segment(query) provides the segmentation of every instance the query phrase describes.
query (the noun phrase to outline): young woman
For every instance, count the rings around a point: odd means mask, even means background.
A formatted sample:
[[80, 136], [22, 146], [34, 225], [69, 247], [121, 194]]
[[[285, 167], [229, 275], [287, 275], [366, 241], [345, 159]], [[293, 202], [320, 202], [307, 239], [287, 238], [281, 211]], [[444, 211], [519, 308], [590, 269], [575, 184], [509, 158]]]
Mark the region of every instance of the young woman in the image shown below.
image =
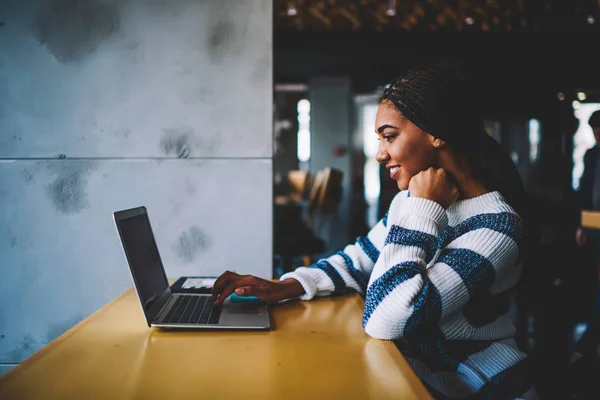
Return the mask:
[[385, 165], [401, 191], [393, 200], [386, 216], [366, 235], [336, 254], [308, 268], [302, 267], [281, 277], [280, 282], [271, 282], [251, 276], [226, 272], [215, 283], [213, 294], [218, 304], [234, 291], [240, 295], [254, 295], [269, 302], [298, 297], [306, 301], [315, 297], [354, 291], [362, 293], [365, 299], [363, 325], [367, 334], [379, 339], [394, 340], [407, 360], [435, 398], [530, 399], [536, 397], [528, 370], [528, 359], [517, 347], [513, 339], [515, 328], [508, 314], [510, 297], [519, 279], [524, 249], [526, 202], [523, 186], [513, 163], [497, 142], [484, 133], [481, 120], [475, 117], [471, 102], [462, 80], [448, 67], [438, 65], [418, 67], [396, 78], [385, 91], [377, 113], [375, 131], [380, 140], [377, 159]]

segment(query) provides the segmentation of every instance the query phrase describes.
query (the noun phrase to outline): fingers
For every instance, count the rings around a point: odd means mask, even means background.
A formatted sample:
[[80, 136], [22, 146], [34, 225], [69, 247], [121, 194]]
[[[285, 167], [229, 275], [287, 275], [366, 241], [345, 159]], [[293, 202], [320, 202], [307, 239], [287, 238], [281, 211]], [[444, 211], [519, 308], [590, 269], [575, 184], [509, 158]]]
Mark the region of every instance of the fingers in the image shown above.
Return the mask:
[[451, 198], [452, 202], [454, 202], [459, 199], [460, 193], [457, 186], [452, 183], [450, 183], [451, 187]]
[[[220, 292], [219, 296], [214, 302], [215, 305], [219, 305], [223, 303], [233, 292], [237, 287], [239, 287], [234, 284], [230, 284], [229, 286], [225, 287], [221, 293]], [[245, 283], [240, 284], [245, 286]]]
[[224, 287], [226, 287], [230, 280], [239, 275], [235, 273], [230, 271], [225, 271], [222, 275], [218, 277], [213, 286], [212, 293], [212, 300], [215, 300], [219, 294], [220, 294]]
[[428, 169], [421, 171], [412, 177], [413, 178], [421, 179], [426, 180], [424, 179], [434, 180], [437, 178], [445, 181], [449, 179], [450, 175], [443, 168], [439, 168], [429, 167]]
[[256, 285], [256, 278], [252, 276], [248, 275], [243, 276], [237, 275], [235, 279], [230, 279], [225, 287], [218, 293], [218, 297], [215, 301], [215, 305], [219, 305], [223, 303], [227, 297], [228, 297], [238, 288], [251, 285], [254, 283]]
[[268, 292], [264, 286], [265, 285], [259, 286], [243, 286], [236, 289], [235, 292], [237, 295], [244, 296], [255, 296], [261, 300], [265, 301], [269, 300], [268, 296]]

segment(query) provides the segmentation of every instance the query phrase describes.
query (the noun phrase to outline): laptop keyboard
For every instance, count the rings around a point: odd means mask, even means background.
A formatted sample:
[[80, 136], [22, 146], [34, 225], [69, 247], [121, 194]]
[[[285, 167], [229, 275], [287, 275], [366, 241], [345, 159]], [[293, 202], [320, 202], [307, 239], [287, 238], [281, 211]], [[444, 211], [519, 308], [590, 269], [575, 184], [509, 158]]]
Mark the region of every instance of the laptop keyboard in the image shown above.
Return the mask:
[[163, 323], [194, 324], [218, 324], [221, 307], [214, 307], [214, 303], [209, 296], [199, 296], [179, 295], [163, 321]]

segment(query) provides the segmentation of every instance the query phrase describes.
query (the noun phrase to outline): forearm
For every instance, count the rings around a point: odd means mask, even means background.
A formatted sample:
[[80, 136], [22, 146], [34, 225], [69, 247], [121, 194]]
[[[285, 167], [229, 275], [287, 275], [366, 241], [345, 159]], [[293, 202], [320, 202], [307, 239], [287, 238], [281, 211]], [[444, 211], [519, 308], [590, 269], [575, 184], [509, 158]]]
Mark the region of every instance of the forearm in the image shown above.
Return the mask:
[[365, 299], [365, 310], [363, 325], [369, 335], [382, 339], [395, 339], [404, 335], [405, 327], [413, 313], [420, 307], [428, 307], [432, 302], [437, 303], [434, 298], [436, 294], [429, 283], [426, 274], [426, 265], [435, 255], [439, 233], [445, 228], [447, 221], [445, 210], [435, 202], [420, 198], [409, 198], [399, 210], [391, 210], [390, 221], [390, 230], [385, 242], [381, 255], [374, 268]]
[[325, 296], [336, 293], [342, 293], [353, 291], [364, 294], [376, 259], [379, 257], [379, 250], [383, 245], [388, 229], [382, 220], [364, 237], [358, 238], [355, 244], [348, 245], [344, 250], [337, 253], [326, 259], [320, 260], [309, 268], [301, 267], [290, 273], [283, 275], [280, 279], [285, 280], [293, 278], [300, 282], [305, 292], [300, 299], [309, 300], [316, 296]]
[[305, 294], [305, 290], [298, 280], [292, 278], [284, 280], [278, 282], [282, 287], [284, 292], [287, 299], [296, 298], [301, 296]]

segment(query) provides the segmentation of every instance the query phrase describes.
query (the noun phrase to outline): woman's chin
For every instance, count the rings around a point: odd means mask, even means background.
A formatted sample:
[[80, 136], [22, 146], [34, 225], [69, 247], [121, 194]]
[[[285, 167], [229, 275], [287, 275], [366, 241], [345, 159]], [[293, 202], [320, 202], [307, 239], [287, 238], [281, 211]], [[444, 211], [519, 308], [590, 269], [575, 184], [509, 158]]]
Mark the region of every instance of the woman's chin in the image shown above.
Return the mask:
[[408, 186], [408, 182], [404, 182], [403, 180], [397, 180], [397, 185], [399, 189], [399, 190], [404, 191], [402, 190], [407, 190], [409, 185]]

